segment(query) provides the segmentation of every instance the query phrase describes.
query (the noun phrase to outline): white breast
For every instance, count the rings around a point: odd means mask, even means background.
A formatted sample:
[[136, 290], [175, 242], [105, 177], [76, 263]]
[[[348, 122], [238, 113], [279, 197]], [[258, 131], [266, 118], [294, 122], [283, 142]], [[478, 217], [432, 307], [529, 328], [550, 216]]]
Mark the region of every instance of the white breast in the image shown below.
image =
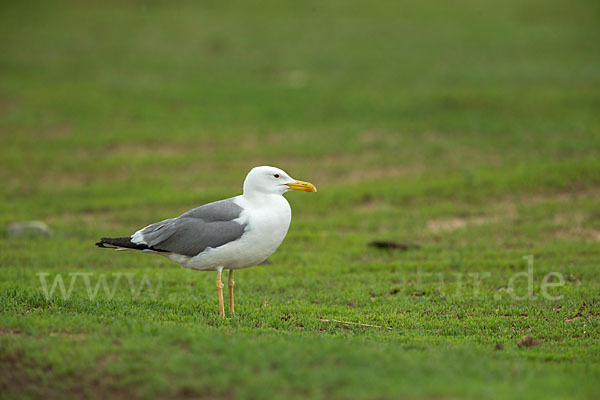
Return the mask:
[[286, 199], [282, 195], [270, 194], [248, 200], [243, 195], [235, 198], [235, 202], [244, 210], [237, 221], [247, 224], [245, 232], [240, 239], [216, 248], [210, 248], [194, 257], [190, 257], [172, 254], [167, 256], [172, 260], [179, 263], [186, 268], [201, 270], [212, 270], [222, 267], [229, 269], [239, 269], [259, 264], [268, 258], [279, 246], [286, 236], [291, 220], [291, 209]]

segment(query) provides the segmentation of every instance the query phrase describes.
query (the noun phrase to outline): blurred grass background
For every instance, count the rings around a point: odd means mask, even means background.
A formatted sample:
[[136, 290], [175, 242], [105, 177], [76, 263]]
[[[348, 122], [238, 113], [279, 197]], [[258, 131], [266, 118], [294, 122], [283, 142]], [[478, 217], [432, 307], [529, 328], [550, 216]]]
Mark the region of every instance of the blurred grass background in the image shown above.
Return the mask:
[[[595, 397], [599, 393], [598, 298], [600, 146], [600, 3], [592, 0], [423, 1], [187, 2], [136, 1], [4, 2], [0, 7], [0, 235], [2, 387], [7, 395], [41, 397], [192, 397], [470, 398]], [[161, 258], [99, 251], [91, 246], [99, 236], [120, 236], [203, 203], [238, 194], [248, 169], [263, 164], [279, 166], [295, 177], [316, 183], [317, 195], [288, 194], [295, 217], [287, 240], [271, 259], [273, 266], [241, 272], [238, 277], [239, 314], [224, 324], [215, 317], [214, 274], [189, 274]], [[160, 274], [165, 283], [158, 299], [134, 299], [120, 291], [117, 299], [90, 304], [83, 288], [76, 288], [74, 300], [43, 300], [36, 271], [56, 273], [79, 271]], [[543, 265], [536, 273], [536, 291], [545, 272], [558, 271], [567, 277], [563, 302], [514, 302], [505, 296], [494, 297], [513, 273], [520, 270], [528, 253]], [[398, 277], [417, 268], [444, 275], [485, 270], [493, 275], [481, 288], [484, 300], [459, 299], [437, 293], [431, 281], [422, 295]], [[48, 240], [11, 239], [4, 228], [13, 221], [45, 220], [56, 233]], [[418, 243], [422, 248], [401, 253], [377, 252], [364, 245], [375, 238]], [[389, 332], [324, 323], [317, 318], [360, 321], [394, 328]], [[529, 333], [544, 343], [540, 348], [517, 349], [516, 342]], [[496, 342], [507, 345], [504, 353], [490, 352]]]

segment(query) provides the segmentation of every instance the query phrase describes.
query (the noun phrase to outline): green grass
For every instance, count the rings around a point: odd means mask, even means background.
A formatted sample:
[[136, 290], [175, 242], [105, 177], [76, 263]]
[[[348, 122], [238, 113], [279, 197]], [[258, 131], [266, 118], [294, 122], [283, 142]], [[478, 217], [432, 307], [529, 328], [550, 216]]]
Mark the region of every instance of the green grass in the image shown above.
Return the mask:
[[[600, 394], [600, 202], [600, 30], [597, 1], [427, 1], [415, 2], [361, 1], [228, 3], [200, 2], [24, 2], [0, 5], [0, 350], [0, 393], [2, 398], [332, 398], [336, 399], [523, 398], [597, 398]], [[236, 273], [236, 315], [218, 318], [214, 273], [189, 272], [161, 257], [96, 249], [92, 244], [101, 236], [124, 236], [151, 222], [175, 216], [199, 204], [238, 194], [247, 170], [261, 164], [280, 166], [296, 178], [314, 182], [318, 194], [288, 193], [294, 217], [287, 239], [266, 265]], [[49, 287], [59, 274], [68, 288], [71, 273], [87, 274], [92, 291], [103, 274], [115, 296], [107, 296], [101, 288], [91, 301], [82, 274], [76, 278], [70, 297], [45, 296], [38, 273], [45, 273]], [[12, 238], [6, 229], [11, 222], [41, 219], [55, 230], [51, 238]], [[373, 240], [396, 240], [420, 245], [406, 251], [377, 250], [366, 245]], [[531, 298], [525, 277], [517, 278], [513, 295], [506, 290], [512, 275], [527, 270], [527, 255], [535, 257]], [[542, 280], [551, 272], [561, 273], [565, 284], [544, 289]], [[531, 336], [540, 346], [518, 346], [524, 336]], [[132, 294], [127, 276], [138, 290], [145, 278], [150, 285]]]

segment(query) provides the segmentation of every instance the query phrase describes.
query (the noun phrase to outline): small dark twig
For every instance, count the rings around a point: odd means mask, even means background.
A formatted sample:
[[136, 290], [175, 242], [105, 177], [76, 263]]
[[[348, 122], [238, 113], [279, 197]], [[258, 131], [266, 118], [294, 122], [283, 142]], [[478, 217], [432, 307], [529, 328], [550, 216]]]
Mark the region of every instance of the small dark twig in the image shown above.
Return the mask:
[[384, 249], [389, 249], [400, 250], [405, 251], [412, 248], [419, 248], [421, 247], [417, 244], [405, 242], [383, 241], [372, 241], [368, 243], [368, 246]]

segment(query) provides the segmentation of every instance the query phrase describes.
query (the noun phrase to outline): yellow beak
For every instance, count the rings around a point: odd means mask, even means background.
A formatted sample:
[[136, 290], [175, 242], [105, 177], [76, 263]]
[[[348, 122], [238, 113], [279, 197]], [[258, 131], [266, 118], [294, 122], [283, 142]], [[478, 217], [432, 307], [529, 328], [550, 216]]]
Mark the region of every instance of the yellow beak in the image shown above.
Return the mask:
[[291, 183], [285, 184], [289, 187], [294, 190], [301, 190], [307, 192], [317, 192], [317, 191], [316, 187], [311, 183], [297, 180], [295, 183]]

